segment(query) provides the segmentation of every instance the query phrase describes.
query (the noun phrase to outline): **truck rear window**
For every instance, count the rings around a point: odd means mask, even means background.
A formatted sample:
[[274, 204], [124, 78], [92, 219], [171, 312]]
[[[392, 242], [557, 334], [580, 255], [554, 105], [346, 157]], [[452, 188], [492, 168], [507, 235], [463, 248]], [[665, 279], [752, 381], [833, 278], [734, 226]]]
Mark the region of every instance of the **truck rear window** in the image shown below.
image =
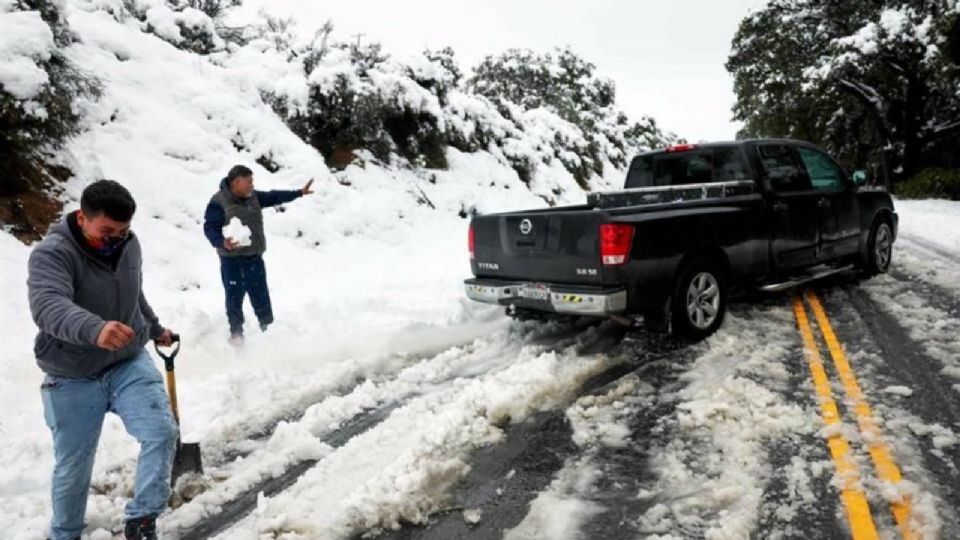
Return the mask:
[[675, 153], [663, 153], [638, 156], [631, 162], [624, 188], [635, 188], [684, 185], [743, 180], [751, 179], [738, 146], [701, 149]]

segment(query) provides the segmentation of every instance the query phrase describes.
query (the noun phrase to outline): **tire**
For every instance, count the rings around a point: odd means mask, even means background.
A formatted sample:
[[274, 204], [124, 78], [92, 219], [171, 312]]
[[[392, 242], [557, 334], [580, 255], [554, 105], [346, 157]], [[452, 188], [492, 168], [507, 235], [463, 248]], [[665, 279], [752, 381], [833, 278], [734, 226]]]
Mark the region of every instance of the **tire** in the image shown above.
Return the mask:
[[889, 270], [892, 259], [893, 232], [890, 223], [885, 219], [877, 219], [871, 229], [867, 244], [867, 250], [861, 268], [862, 272], [865, 277], [871, 277], [878, 274], [885, 273]]
[[675, 283], [674, 291], [671, 300], [671, 313], [672, 333], [680, 338], [698, 341], [705, 338], [717, 330], [722, 323], [725, 315], [728, 294], [726, 274], [718, 264], [708, 259], [695, 259], [684, 267]]

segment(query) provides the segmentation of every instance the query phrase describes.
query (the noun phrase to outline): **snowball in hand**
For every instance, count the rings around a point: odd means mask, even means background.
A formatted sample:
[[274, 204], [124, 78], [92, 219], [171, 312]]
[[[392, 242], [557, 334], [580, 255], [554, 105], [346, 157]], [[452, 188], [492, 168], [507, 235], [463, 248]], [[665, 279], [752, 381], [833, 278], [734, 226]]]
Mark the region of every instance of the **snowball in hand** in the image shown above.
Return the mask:
[[238, 243], [238, 248], [252, 245], [250, 229], [241, 222], [239, 218], [233, 217], [227, 225], [223, 227], [222, 231], [224, 238], [229, 238]]

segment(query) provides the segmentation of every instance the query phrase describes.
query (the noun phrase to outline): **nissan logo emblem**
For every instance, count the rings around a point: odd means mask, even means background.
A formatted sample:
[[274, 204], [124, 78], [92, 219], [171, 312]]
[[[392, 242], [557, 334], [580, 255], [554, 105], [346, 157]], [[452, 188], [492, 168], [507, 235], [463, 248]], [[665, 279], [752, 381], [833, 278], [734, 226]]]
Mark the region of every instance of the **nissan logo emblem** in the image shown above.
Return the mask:
[[533, 228], [532, 222], [528, 219], [523, 219], [519, 226], [520, 232], [525, 235], [529, 234]]

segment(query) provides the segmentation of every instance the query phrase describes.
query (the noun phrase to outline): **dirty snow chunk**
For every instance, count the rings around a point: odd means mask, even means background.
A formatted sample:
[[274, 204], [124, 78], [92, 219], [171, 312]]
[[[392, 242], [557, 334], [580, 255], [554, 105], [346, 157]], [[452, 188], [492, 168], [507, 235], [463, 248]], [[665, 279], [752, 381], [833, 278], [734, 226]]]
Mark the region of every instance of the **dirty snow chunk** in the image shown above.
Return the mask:
[[909, 424], [910, 430], [918, 436], [930, 436], [932, 444], [938, 449], [955, 446], [960, 443], [960, 438], [950, 429], [940, 424], [925, 424], [918, 422]]
[[238, 242], [239, 247], [243, 247], [252, 245], [251, 234], [252, 234], [249, 228], [242, 223], [239, 218], [233, 217], [227, 225], [222, 230], [224, 237], [232, 239]]
[[476, 508], [478, 509], [465, 509], [463, 512], [463, 516], [465, 523], [472, 526], [477, 524], [481, 521], [483, 512], [482, 509]]
[[35, 97], [49, 80], [46, 71], [37, 65], [36, 61], [45, 61], [49, 59], [55, 46], [52, 32], [37, 11], [24, 12], [0, 13], [0, 27], [4, 28], [0, 35], [0, 85], [15, 97], [24, 100]]
[[281, 421], [277, 426], [267, 445], [267, 450], [279, 454], [304, 460], [311, 459], [319, 459], [330, 451], [330, 447], [315, 437], [312, 433], [299, 423], [295, 424]]
[[104, 529], [98, 529], [94, 531], [89, 536], [90, 540], [110, 540], [113, 538], [113, 534], [111, 532]]
[[947, 376], [955, 378], [960, 378], [960, 367], [956, 366], [948, 366], [941, 369], [941, 373]]
[[889, 386], [883, 389], [884, 393], [897, 395], [904, 396], [910, 396], [914, 393], [910, 388], [903, 386]]
[[631, 431], [628, 422], [636, 413], [643, 402], [649, 401], [654, 389], [648, 385], [642, 384], [634, 373], [620, 380], [616, 386], [604, 395], [588, 395], [581, 398], [567, 410], [566, 414], [573, 428], [573, 440], [579, 447], [590, 447], [598, 444], [610, 447], [626, 447]]
[[514, 528], [506, 531], [503, 540], [572, 540], [580, 537], [579, 531], [584, 521], [604, 510], [598, 505], [577, 496], [595, 483], [600, 474], [588, 457], [575, 461], [569, 461], [557, 474], [550, 486], [538, 495], [536, 499], [530, 503], [529, 511], [522, 521]]

